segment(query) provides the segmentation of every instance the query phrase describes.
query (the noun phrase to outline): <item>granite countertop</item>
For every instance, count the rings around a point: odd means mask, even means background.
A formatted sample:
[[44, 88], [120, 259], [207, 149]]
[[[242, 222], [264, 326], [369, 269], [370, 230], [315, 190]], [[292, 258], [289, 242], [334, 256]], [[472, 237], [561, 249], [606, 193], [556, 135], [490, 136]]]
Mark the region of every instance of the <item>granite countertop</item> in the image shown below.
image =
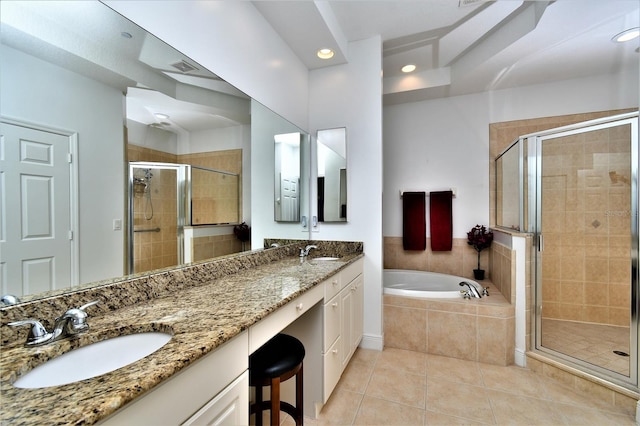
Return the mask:
[[[34, 348], [25, 348], [20, 344], [4, 345], [0, 359], [1, 423], [14, 425], [45, 424], [92, 424], [107, 416], [248, 328], [253, 324], [363, 256], [360, 252], [335, 261], [325, 262], [312, 260], [301, 262], [299, 258], [286, 258], [218, 278], [172, 295], [167, 295], [93, 316], [88, 308], [90, 331], [72, 340], [67, 339]], [[98, 377], [66, 385], [37, 389], [21, 389], [11, 386], [17, 377], [49, 359], [75, 348], [110, 337], [148, 331], [164, 331], [173, 335], [172, 339], [158, 351], [130, 365]]]

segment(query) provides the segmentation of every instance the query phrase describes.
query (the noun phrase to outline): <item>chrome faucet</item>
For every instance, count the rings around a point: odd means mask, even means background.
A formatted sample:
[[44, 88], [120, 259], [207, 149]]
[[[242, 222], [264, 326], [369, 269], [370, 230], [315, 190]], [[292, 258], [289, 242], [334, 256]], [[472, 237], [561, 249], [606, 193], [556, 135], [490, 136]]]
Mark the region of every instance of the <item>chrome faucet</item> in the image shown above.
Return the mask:
[[300, 252], [299, 257], [304, 257], [308, 256], [311, 249], [317, 249], [317, 246], [315, 245], [307, 245], [304, 249], [300, 249]]
[[465, 298], [481, 298], [482, 296], [481, 294], [475, 286], [468, 282], [464, 281], [459, 283], [460, 286], [463, 287], [466, 285], [468, 288], [468, 290], [462, 290], [465, 294]]
[[15, 304], [20, 303], [20, 299], [17, 297], [11, 294], [5, 294], [0, 297], [0, 302], [4, 305], [10, 306]]
[[13, 326], [31, 325], [31, 329], [28, 335], [25, 346], [39, 346], [59, 340], [88, 331], [89, 327], [86, 320], [88, 316], [85, 311], [85, 309], [100, 302], [96, 300], [79, 307], [67, 310], [62, 316], [56, 318], [54, 327], [52, 332], [47, 332], [46, 328], [37, 320], [30, 319], [8, 323], [8, 325]]

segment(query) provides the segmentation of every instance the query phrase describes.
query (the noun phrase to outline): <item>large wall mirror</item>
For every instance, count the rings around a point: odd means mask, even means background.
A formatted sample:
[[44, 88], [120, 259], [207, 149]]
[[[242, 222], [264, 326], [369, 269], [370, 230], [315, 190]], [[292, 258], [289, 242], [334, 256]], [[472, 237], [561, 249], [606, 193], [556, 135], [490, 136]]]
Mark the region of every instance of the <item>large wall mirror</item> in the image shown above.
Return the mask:
[[278, 134], [274, 136], [274, 148], [275, 156], [274, 161], [275, 167], [274, 180], [274, 216], [276, 221], [281, 222], [299, 222], [300, 218], [301, 196], [300, 198], [301, 176], [301, 158], [302, 134], [298, 132], [283, 134]]
[[346, 128], [335, 128], [331, 129], [318, 130], [317, 135], [317, 191], [318, 195], [317, 206], [318, 222], [347, 222], [347, 160], [346, 149], [347, 145]]
[[[0, 266], [0, 294], [10, 293], [27, 300], [102, 280], [117, 280], [129, 274], [180, 265], [180, 227], [188, 228], [190, 262], [241, 251], [244, 243], [236, 240], [230, 248], [229, 235], [233, 236], [233, 224], [251, 221], [250, 163], [253, 134], [252, 111], [255, 102], [211, 72], [99, 2], [37, 1], [0, 2], [1, 35], [0, 56], [0, 112], [2, 136], [0, 166], [5, 187], [0, 197]], [[188, 165], [191, 170], [191, 199], [177, 200], [177, 169]], [[268, 116], [261, 112], [261, 121], [287, 122], [270, 111]], [[37, 243], [54, 241], [55, 248], [41, 249]], [[179, 218], [180, 208], [191, 213], [189, 218]], [[259, 136], [273, 143], [274, 133]], [[130, 164], [147, 164], [130, 172]], [[131, 255], [140, 262], [132, 269]], [[52, 182], [67, 182], [55, 187]], [[63, 202], [54, 206], [52, 199]]]

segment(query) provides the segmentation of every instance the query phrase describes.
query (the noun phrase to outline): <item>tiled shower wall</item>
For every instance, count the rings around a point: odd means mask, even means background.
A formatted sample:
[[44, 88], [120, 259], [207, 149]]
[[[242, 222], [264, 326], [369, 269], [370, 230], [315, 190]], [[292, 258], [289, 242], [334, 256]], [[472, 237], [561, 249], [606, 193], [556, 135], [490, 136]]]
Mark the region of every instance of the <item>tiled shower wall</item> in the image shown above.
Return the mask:
[[[552, 277], [546, 277], [548, 284], [545, 299], [545, 315], [554, 318], [628, 325], [628, 276], [619, 276], [618, 270], [630, 270], [626, 267], [619, 268], [620, 262], [628, 262], [628, 235], [619, 235], [615, 223], [625, 219], [622, 213], [630, 210], [616, 193], [620, 190], [610, 184], [609, 165], [598, 164], [599, 159], [588, 152], [568, 152], [564, 153], [565, 164], [573, 165], [567, 173], [582, 177], [582, 190], [589, 191], [590, 206], [577, 206], [572, 203], [578, 183], [550, 194], [546, 206], [557, 210], [561, 198], [568, 203], [565, 207], [566, 213], [551, 212], [551, 229], [564, 237], [564, 254], [547, 252], [547, 261], [559, 266], [548, 270], [558, 272]], [[496, 176], [494, 162], [496, 157], [517, 138], [521, 135], [628, 112], [633, 110], [614, 110], [554, 117], [549, 117], [490, 124], [490, 225], [495, 226]], [[587, 227], [587, 233], [573, 226], [578, 223], [582, 225], [590, 218], [589, 222], [597, 223], [589, 209], [600, 209], [604, 205], [608, 206], [604, 209], [605, 218], [599, 221], [608, 225]], [[588, 209], [578, 217], [577, 207]], [[624, 181], [620, 179], [617, 186], [624, 186]], [[533, 301], [529, 298], [527, 302], [528, 307]], [[625, 254], [618, 258], [616, 252]], [[593, 186], [587, 188], [587, 181]], [[530, 273], [525, 276], [530, 281]], [[528, 325], [527, 334], [531, 331]]]
[[630, 194], [631, 175], [630, 162], [630, 125], [563, 137], [545, 142], [543, 146], [543, 174], [542, 209], [545, 249], [542, 253], [544, 287], [542, 293], [544, 318], [560, 319], [593, 323], [628, 326], [630, 319], [630, 222], [631, 203]]
[[206, 218], [216, 217], [218, 222], [225, 223], [237, 222], [242, 211], [242, 149], [229, 150], [179, 155], [177, 161], [182, 164], [188, 164], [237, 174], [237, 177], [209, 173], [210, 184], [197, 194], [194, 189], [193, 200], [193, 225], [198, 225], [207, 222]]
[[[161, 228], [160, 232], [135, 233], [134, 242], [134, 267], [136, 272], [146, 271], [177, 265], [176, 194], [176, 180], [170, 178], [175, 175], [167, 171], [155, 171], [152, 180], [152, 200], [154, 211], [154, 217], [150, 220], [144, 219], [144, 206], [145, 198], [141, 196], [134, 197], [134, 212], [140, 212], [134, 219], [134, 227], [139, 228]], [[189, 164], [241, 174], [242, 170], [242, 150], [217, 151], [194, 154], [176, 155], [135, 145], [129, 143], [127, 152], [129, 161], [165, 162], [170, 163]], [[241, 244], [232, 232], [228, 234], [219, 236], [198, 238], [194, 243], [194, 259], [200, 260], [241, 251]], [[242, 211], [241, 204], [238, 211]]]
[[193, 239], [192, 254], [193, 252], [193, 261], [199, 261], [209, 259], [215, 257], [222, 256], [243, 251], [242, 242], [236, 238], [234, 234], [230, 234], [213, 236], [197, 237]]

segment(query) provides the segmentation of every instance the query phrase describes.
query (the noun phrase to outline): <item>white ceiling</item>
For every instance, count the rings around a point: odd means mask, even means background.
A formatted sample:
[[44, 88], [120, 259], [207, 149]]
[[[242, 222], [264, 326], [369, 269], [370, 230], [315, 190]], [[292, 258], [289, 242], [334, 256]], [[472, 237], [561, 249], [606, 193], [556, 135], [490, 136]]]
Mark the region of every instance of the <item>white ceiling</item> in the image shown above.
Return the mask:
[[[611, 38], [620, 31], [639, 26], [640, 4], [639, 0], [610, 0], [504, 1], [489, 2], [474, 0], [367, 1], [255, 1], [254, 5], [310, 70], [349, 62], [347, 43], [380, 35], [383, 43], [384, 102], [392, 104], [522, 86], [602, 74], [627, 68], [637, 72], [639, 60], [639, 39], [625, 44], [612, 43]], [[337, 55], [329, 61], [322, 61], [315, 57], [315, 52], [324, 46], [336, 49]], [[417, 65], [417, 70], [410, 75], [401, 74], [400, 67], [408, 62]]]
[[[310, 70], [348, 63], [348, 42], [380, 35], [383, 45], [384, 101], [386, 105], [520, 86], [607, 73], [625, 68], [638, 73], [638, 40], [625, 44], [614, 44], [610, 37], [626, 29], [639, 26], [640, 0], [558, 0], [554, 2], [506, 0], [494, 2], [463, 0], [471, 5], [459, 7], [459, 0], [305, 1], [255, 1], [254, 5]], [[171, 116], [166, 130], [190, 131], [246, 123], [249, 117], [248, 98], [205, 69], [184, 75], [168, 65], [182, 61], [198, 65], [97, 2], [40, 1], [2, 2], [2, 42], [63, 66], [68, 66], [116, 87], [133, 87], [127, 107], [131, 119], [147, 124], [161, 123], [152, 113], [163, 112]], [[180, 87], [196, 86], [228, 95], [223, 102], [212, 98], [208, 107], [188, 105], [189, 98]], [[321, 47], [330, 47], [337, 51], [335, 57], [328, 61], [319, 60], [314, 53]], [[406, 76], [398, 68], [409, 62], [417, 65], [416, 73]], [[230, 106], [228, 99], [236, 99], [232, 109], [223, 110], [220, 105]], [[179, 100], [145, 89], [150, 86]], [[132, 39], [121, 38], [120, 31], [131, 32]]]

